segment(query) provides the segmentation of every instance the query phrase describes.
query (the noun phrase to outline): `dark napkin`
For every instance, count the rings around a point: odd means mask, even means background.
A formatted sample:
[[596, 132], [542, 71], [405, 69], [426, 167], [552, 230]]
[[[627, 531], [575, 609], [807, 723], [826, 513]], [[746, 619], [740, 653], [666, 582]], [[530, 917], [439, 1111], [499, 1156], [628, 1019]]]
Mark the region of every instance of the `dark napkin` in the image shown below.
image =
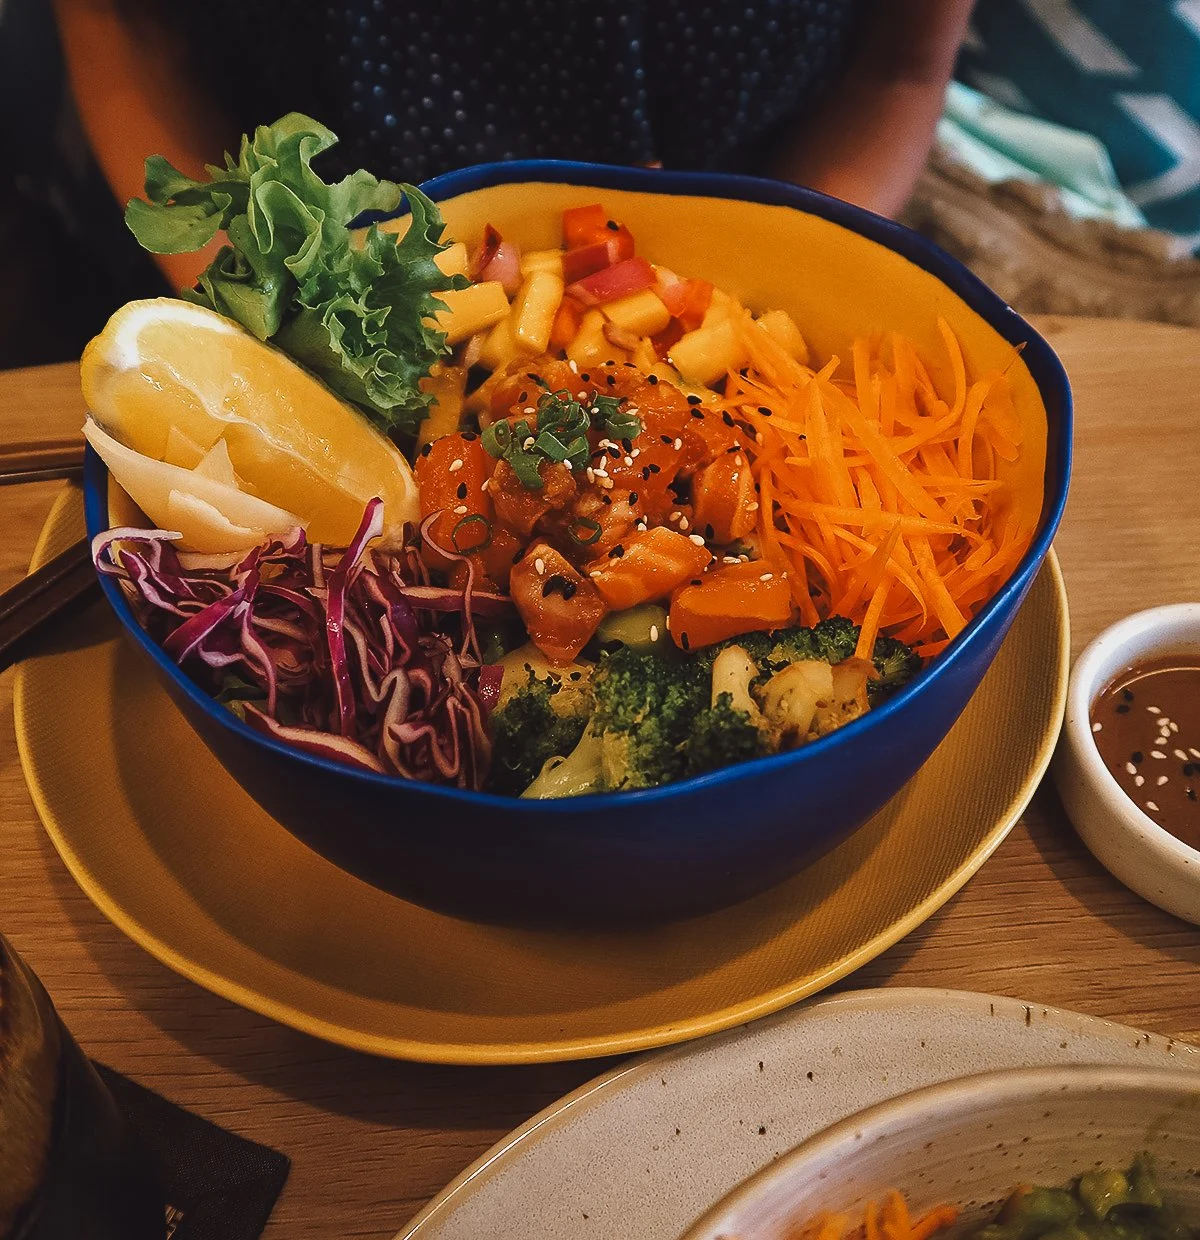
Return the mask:
[[229, 1132], [185, 1110], [101, 1064], [94, 1065], [153, 1162], [170, 1208], [173, 1228], [166, 1231], [172, 1240], [258, 1240], [288, 1176], [291, 1161], [284, 1155]]

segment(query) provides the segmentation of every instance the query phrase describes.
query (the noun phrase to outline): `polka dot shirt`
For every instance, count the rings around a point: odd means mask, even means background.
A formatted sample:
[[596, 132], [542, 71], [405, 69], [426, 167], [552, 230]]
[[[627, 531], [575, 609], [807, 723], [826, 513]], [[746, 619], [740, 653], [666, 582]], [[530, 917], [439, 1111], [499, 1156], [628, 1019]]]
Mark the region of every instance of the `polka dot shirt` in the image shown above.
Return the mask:
[[701, 169], [752, 170], [778, 134], [802, 123], [842, 68], [861, 0], [591, 0], [454, 0], [410, 6], [397, 0], [351, 0], [346, 4], [296, 0], [208, 0], [190, 24], [193, 42], [222, 30], [221, 46], [241, 53], [215, 56], [205, 65], [204, 80], [212, 83], [245, 129], [293, 109], [308, 112], [337, 132], [342, 142], [329, 158], [344, 170], [362, 166], [389, 178], [421, 181], [444, 171], [478, 162], [540, 157]]

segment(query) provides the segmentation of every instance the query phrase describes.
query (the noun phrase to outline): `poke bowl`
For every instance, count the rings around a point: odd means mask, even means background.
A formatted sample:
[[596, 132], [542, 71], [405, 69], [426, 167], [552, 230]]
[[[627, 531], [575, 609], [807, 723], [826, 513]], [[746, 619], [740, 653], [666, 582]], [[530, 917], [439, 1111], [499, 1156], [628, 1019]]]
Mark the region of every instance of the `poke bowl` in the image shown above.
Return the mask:
[[1040, 1238], [1045, 1235], [1194, 1235], [1200, 1220], [1200, 1125], [1200, 1078], [1193, 1070], [1075, 1065], [995, 1071], [939, 1083], [867, 1108], [818, 1133], [743, 1183], [688, 1230], [683, 1240], [782, 1240], [809, 1234], [861, 1234], [862, 1221], [872, 1212], [888, 1234]]
[[[533, 253], [556, 246], [562, 213], [597, 200], [637, 236], [640, 249], [662, 264], [700, 276], [752, 306], [779, 307], [802, 325], [809, 349], [820, 359], [846, 350], [851, 338], [900, 330], [930, 357], [943, 348], [940, 320], [950, 327], [970, 368], [1005, 373], [1023, 437], [1020, 455], [1004, 466], [1034, 500], [1021, 553], [994, 592], [909, 683], [877, 707], [803, 746], [653, 786], [537, 800], [427, 782], [354, 766], [249, 725], [196, 683], [142, 626], [119, 579], [102, 574], [102, 586], [124, 630], [154, 666], [164, 687], [199, 737], [240, 785], [279, 823], [328, 860], [391, 894], [452, 915], [497, 921], [606, 922], [661, 920], [696, 915], [740, 901], [781, 882], [846, 838], [899, 792], [943, 739], [981, 682], [1049, 550], [1064, 505], [1070, 471], [1071, 401], [1065, 373], [1050, 347], [1030, 326], [958, 263], [919, 236], [890, 221], [803, 188], [753, 178], [535, 161], [478, 166], [442, 176], [421, 187], [443, 212], [448, 236], [475, 244], [489, 227]], [[119, 502], [103, 459], [89, 447], [84, 480], [88, 535], [100, 539], [114, 524]]]

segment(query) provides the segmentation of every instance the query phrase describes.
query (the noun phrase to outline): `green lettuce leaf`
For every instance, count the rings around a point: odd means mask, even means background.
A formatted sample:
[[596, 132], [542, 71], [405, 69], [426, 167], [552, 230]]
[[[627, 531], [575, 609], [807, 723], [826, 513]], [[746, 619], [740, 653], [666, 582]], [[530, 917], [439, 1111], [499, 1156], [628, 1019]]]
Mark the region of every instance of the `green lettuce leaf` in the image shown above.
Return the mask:
[[[195, 251], [223, 232], [228, 240], [185, 297], [236, 320], [260, 339], [273, 341], [387, 431], [415, 433], [432, 400], [419, 386], [436, 360], [447, 352], [444, 335], [431, 325], [430, 317], [442, 307], [435, 294], [467, 284], [463, 276], [446, 277], [433, 260], [445, 247], [441, 212], [417, 187], [381, 180], [362, 170], [328, 185], [311, 166], [313, 158], [336, 143], [336, 135], [312, 119], [295, 112], [242, 138], [237, 159], [226, 153], [224, 167], [207, 166], [208, 180], [192, 180], [158, 155], [146, 161], [145, 199], [128, 203], [125, 222], [143, 247], [162, 255]], [[371, 226], [361, 247], [355, 244], [347, 225], [363, 212], [393, 212], [406, 196], [413, 221], [401, 241]]]

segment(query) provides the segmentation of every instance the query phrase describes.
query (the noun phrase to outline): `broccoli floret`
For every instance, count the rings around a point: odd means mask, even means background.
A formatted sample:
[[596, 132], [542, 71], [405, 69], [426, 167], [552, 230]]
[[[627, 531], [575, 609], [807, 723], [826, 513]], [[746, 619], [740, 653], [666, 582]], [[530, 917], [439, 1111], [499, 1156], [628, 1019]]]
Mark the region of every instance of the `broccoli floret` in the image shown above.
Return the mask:
[[872, 680], [867, 687], [872, 703], [883, 700], [905, 684], [921, 669], [922, 661], [907, 645], [891, 637], [879, 637], [876, 642], [873, 653], [873, 660], [879, 679]]
[[546, 762], [534, 780], [520, 794], [523, 798], [540, 799], [567, 797], [602, 791], [604, 787], [602, 767], [602, 742], [598, 734], [589, 728], [584, 731], [577, 744], [565, 757], [554, 756]]
[[639, 653], [626, 646], [604, 654], [594, 678], [595, 708], [592, 726], [602, 737], [605, 784], [612, 789], [656, 786], [682, 777], [686, 764], [683, 748], [695, 716], [709, 705], [710, 675], [697, 661], [672, 650]]
[[491, 784], [492, 791], [514, 795], [521, 793], [539, 774], [550, 757], [569, 755], [580, 740], [588, 720], [587, 699], [575, 694], [577, 709], [561, 715], [556, 709], [557, 683], [531, 676], [528, 683], [510, 696], [491, 716], [490, 727], [493, 746]]
[[834, 616], [820, 622], [811, 631], [820, 656], [832, 665], [854, 656], [859, 636], [859, 627], [845, 617]]
[[734, 708], [731, 693], [721, 693], [713, 706], [700, 712], [692, 722], [685, 748], [685, 776], [692, 776], [756, 758], [772, 751], [767, 735], [746, 711]]

